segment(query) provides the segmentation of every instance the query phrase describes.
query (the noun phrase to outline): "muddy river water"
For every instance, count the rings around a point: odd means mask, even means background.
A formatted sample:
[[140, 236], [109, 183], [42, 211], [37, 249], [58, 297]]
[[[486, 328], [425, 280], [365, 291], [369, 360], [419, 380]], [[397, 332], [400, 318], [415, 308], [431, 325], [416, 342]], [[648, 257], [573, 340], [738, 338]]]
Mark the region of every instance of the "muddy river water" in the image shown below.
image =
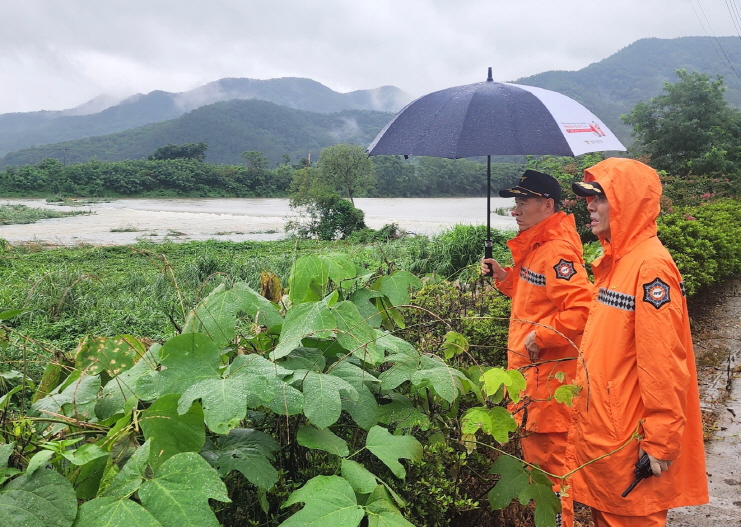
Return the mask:
[[[0, 199], [0, 204], [22, 204], [33, 207], [64, 211], [90, 211], [85, 215], [43, 220], [27, 225], [0, 225], [0, 238], [12, 243], [34, 242], [58, 245], [92, 244], [97, 245], [133, 244], [138, 239], [157, 240], [198, 240], [213, 239], [234, 241], [257, 240], [276, 240], [283, 237], [286, 220], [296, 214], [289, 208], [288, 199], [244, 199], [240, 198], [218, 199], [199, 198], [181, 199], [122, 199], [106, 202], [71, 205], [48, 204], [44, 199]], [[366, 224], [376, 230], [387, 224], [396, 223], [402, 229], [420, 234], [433, 234], [457, 224], [486, 224], [486, 198], [358, 198], [354, 205], [364, 211]], [[504, 230], [517, 230], [513, 217], [494, 214], [490, 215], [492, 228]], [[492, 210], [513, 205], [513, 198], [492, 198]]]

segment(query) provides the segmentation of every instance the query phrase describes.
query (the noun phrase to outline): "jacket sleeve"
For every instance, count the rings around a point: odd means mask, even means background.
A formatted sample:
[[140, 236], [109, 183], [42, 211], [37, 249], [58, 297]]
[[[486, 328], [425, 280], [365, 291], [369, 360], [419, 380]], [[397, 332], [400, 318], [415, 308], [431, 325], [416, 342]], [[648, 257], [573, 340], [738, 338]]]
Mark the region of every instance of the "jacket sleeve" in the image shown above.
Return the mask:
[[504, 270], [507, 274], [504, 280], [495, 280], [495, 287], [501, 292], [507, 296], [512, 298], [514, 291], [514, 281], [517, 277], [514, 276], [514, 271], [512, 267], [505, 267]]
[[557, 309], [555, 313], [538, 321], [541, 326], [535, 326], [536, 338], [536, 343], [541, 349], [568, 345], [568, 341], [563, 338], [561, 334], [573, 341], [582, 333], [587, 320], [592, 294], [592, 285], [588, 278], [581, 256], [571, 244], [565, 243], [550, 243], [545, 246], [549, 249], [545, 256], [546, 261], [545, 272], [546, 293], [548, 298]]
[[658, 459], [673, 460], [679, 455], [681, 437], [685, 426], [686, 397], [690, 375], [687, 363], [688, 353], [682, 338], [683, 328], [689, 322], [684, 312], [686, 307], [678, 273], [673, 265], [657, 265], [642, 267], [636, 289], [635, 333], [637, 369], [639, 388], [644, 408], [644, 438], [642, 445], [645, 451]]

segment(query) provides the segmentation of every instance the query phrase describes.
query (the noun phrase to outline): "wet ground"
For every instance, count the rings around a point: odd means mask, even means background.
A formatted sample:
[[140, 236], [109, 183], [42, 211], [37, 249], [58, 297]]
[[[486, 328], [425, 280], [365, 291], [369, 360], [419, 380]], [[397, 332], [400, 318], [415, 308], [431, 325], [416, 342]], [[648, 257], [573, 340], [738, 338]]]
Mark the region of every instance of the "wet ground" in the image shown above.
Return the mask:
[[706, 444], [706, 458], [710, 495], [710, 501], [707, 505], [670, 510], [667, 527], [741, 527], [741, 282], [735, 281], [721, 288], [720, 295], [717, 291], [694, 302], [689, 313], [703, 313], [692, 318], [702, 404], [708, 438]]

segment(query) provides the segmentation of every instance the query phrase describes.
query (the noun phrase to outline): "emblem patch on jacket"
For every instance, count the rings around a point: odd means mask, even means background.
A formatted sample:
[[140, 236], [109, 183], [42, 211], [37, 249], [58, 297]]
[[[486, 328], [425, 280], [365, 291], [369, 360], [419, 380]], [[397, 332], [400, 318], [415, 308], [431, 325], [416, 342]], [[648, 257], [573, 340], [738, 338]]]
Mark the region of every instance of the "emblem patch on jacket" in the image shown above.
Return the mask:
[[644, 301], [649, 303], [658, 309], [665, 304], [670, 302], [670, 286], [659, 278], [657, 277], [651, 282], [643, 285], [644, 291]]
[[556, 278], [559, 279], [570, 280], [570, 278], [576, 274], [576, 271], [573, 262], [562, 259], [553, 267], [556, 273]]

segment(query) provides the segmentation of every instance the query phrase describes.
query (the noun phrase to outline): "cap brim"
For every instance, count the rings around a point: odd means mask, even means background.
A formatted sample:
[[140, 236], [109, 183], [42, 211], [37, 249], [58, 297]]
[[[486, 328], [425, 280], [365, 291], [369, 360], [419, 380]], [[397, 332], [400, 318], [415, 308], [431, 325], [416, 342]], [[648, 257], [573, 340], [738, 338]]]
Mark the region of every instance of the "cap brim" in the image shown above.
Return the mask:
[[572, 189], [575, 194], [579, 196], [585, 197], [599, 195], [604, 195], [604, 192], [600, 184], [596, 182], [585, 182], [576, 182], [572, 184]]
[[499, 192], [499, 197], [520, 197], [524, 198], [529, 197], [544, 197], [543, 195], [534, 192], [520, 187], [513, 187], [513, 188], [501, 190]]

